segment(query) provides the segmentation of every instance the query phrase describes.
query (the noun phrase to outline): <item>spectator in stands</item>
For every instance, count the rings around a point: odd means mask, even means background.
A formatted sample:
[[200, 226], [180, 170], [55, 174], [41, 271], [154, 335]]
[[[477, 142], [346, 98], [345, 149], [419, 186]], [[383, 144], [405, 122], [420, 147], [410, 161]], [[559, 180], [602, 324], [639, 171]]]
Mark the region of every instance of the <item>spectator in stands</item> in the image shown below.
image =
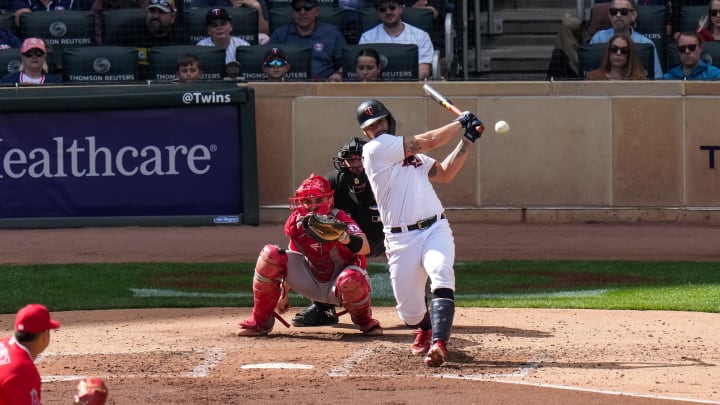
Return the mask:
[[225, 71], [223, 79], [230, 81], [237, 81], [245, 79], [242, 74], [242, 67], [240, 63], [236, 61], [228, 62], [225, 67]]
[[20, 19], [22, 14], [38, 11], [47, 11], [76, 10], [80, 9], [81, 1], [69, 0], [12, 0], [12, 8], [15, 18], [15, 25], [19, 27], [20, 25]]
[[102, 44], [102, 33], [103, 29], [102, 25], [103, 21], [102, 13], [104, 10], [138, 8], [145, 8], [149, 5], [149, 0], [94, 0], [90, 9], [95, 12], [95, 42], [98, 46]]
[[582, 78], [579, 65], [578, 46], [586, 42], [588, 38], [588, 33], [584, 23], [576, 16], [566, 13], [563, 18], [561, 24], [561, 28], [557, 35], [555, 42], [555, 46], [552, 52], [547, 74], [547, 80], [576, 80]]
[[344, 11], [345, 32], [344, 34], [348, 43], [355, 44], [358, 42], [361, 32], [362, 27], [361, 23], [360, 12], [363, 8], [368, 8], [372, 7], [371, 0], [339, 0], [339, 5]]
[[267, 75], [268, 81], [279, 82], [285, 81], [286, 74], [290, 71], [291, 67], [284, 51], [279, 48], [271, 48], [265, 53], [263, 65], [263, 72]]
[[711, 0], [708, 6], [708, 11], [700, 20], [698, 30], [700, 37], [704, 42], [720, 40], [720, 0]]
[[148, 48], [156, 46], [176, 45], [185, 43], [185, 36], [182, 30], [176, 22], [177, 10], [175, 6], [175, 0], [149, 0], [146, 17], [144, 21], [137, 21], [121, 29], [128, 34], [119, 38], [117, 45], [128, 46], [132, 46], [142, 48]]
[[632, 28], [637, 18], [637, 4], [636, 0], [612, 0], [609, 10], [610, 18], [613, 26], [608, 29], [599, 31], [594, 34], [590, 41], [591, 44], [598, 43], [606, 43], [616, 33], [626, 33], [636, 44], [643, 43], [647, 43], [653, 45], [654, 53], [654, 62], [655, 78], [662, 78], [663, 73], [657, 51], [652, 41]]
[[44, 41], [39, 38], [30, 37], [23, 41], [21, 48], [21, 67], [18, 72], [8, 73], [0, 79], [0, 83], [11, 83], [40, 85], [45, 84], [62, 83], [62, 76], [48, 73], [48, 66], [46, 60], [47, 49]]
[[631, 38], [626, 34], [614, 34], [607, 43], [599, 67], [587, 73], [586, 80], [645, 80], [647, 77], [633, 42]]
[[382, 81], [382, 64], [380, 56], [376, 50], [371, 48], [363, 48], [358, 53], [356, 57], [356, 79], [359, 81]]
[[208, 7], [219, 8], [245, 7], [257, 9], [258, 17], [258, 43], [263, 44], [267, 43], [269, 39], [269, 9], [265, 0], [191, 0], [191, 7], [204, 8]]
[[342, 53], [346, 43], [342, 34], [332, 25], [318, 21], [318, 6], [315, 0], [292, 0], [290, 9], [292, 14], [293, 21], [277, 28], [272, 34], [270, 40], [270, 44], [290, 44], [312, 47], [312, 80], [321, 81], [342, 81]]
[[681, 63], [667, 72], [663, 77], [665, 80], [720, 80], [720, 68], [709, 64], [701, 59], [702, 49], [702, 40], [696, 31], [688, 31], [680, 34], [677, 39], [677, 50], [679, 54]]
[[198, 56], [191, 54], [187, 54], [178, 58], [177, 63], [176, 75], [179, 82], [194, 82], [202, 79], [204, 73], [201, 61]]
[[403, 7], [398, 0], [379, 0], [376, 5], [376, 9], [381, 23], [362, 34], [358, 44], [373, 43], [389, 43], [414, 44], [418, 46], [418, 68], [419, 80], [424, 80], [430, 78], [432, 71], [432, 62], [434, 50], [432, 42], [428, 33], [401, 20]]
[[0, 29], [0, 49], [17, 48], [21, 48], [22, 41], [14, 34], [8, 30], [4, 29]]
[[226, 54], [225, 63], [236, 61], [236, 48], [239, 46], [249, 46], [250, 44], [241, 38], [232, 36], [233, 25], [230, 14], [224, 8], [215, 8], [208, 11], [206, 18], [206, 26], [209, 37], [203, 39], [196, 44], [200, 46], [214, 46], [226, 49]]

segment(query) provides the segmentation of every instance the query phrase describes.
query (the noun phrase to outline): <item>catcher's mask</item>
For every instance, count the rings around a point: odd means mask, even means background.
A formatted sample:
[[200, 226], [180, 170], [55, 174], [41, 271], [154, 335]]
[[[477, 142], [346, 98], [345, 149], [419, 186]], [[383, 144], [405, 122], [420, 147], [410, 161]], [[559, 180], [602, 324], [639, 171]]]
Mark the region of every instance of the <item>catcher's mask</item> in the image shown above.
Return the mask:
[[77, 393], [74, 398], [74, 404], [87, 405], [104, 405], [108, 395], [108, 390], [103, 380], [99, 378], [87, 378], [80, 381], [77, 388]]
[[327, 215], [333, 206], [333, 197], [334, 191], [331, 187], [329, 182], [324, 178], [313, 173], [305, 180], [301, 184], [296, 190], [295, 197], [289, 198], [289, 205], [291, 210], [295, 210], [299, 214], [304, 216], [311, 212]]
[[395, 119], [388, 109], [379, 100], [371, 99], [360, 104], [357, 109], [357, 118], [361, 129], [365, 129], [366, 127], [383, 118], [387, 118], [388, 122], [388, 133], [395, 134]]
[[362, 155], [363, 145], [367, 142], [359, 138], [354, 137], [342, 145], [337, 155], [333, 159], [333, 165], [341, 174], [340, 178], [349, 185], [351, 191], [357, 193], [361, 192], [365, 190], [368, 182], [367, 176], [362, 165]]

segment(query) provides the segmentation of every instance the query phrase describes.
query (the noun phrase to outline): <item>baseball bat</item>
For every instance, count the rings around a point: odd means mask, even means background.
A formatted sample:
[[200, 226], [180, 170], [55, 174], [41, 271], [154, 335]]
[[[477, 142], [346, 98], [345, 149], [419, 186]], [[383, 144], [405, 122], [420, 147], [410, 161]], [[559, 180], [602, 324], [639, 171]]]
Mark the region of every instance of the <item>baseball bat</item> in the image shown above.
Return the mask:
[[[460, 116], [462, 113], [462, 111], [443, 95], [427, 83], [424, 83], [423, 90], [427, 96], [428, 96], [442, 106], [455, 114], [455, 115]], [[476, 127], [476, 130], [481, 133], [484, 131], [484, 125], [480, 125], [482, 126]]]

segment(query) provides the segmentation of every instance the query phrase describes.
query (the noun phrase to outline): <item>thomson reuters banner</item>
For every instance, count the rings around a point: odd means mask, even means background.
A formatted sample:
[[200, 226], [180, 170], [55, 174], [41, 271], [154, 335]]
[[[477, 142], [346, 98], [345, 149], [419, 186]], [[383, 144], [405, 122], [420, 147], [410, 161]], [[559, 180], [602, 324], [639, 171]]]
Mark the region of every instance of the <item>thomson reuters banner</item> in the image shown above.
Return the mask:
[[181, 99], [182, 106], [135, 109], [12, 112], [0, 115], [0, 213], [0, 218], [81, 217], [205, 216], [217, 223], [240, 222], [240, 214], [245, 210], [243, 150], [240, 131], [241, 115], [238, 106], [227, 101], [232, 97], [214, 91], [209, 93], [208, 100], [218, 99], [220, 103], [193, 103], [190, 107]]

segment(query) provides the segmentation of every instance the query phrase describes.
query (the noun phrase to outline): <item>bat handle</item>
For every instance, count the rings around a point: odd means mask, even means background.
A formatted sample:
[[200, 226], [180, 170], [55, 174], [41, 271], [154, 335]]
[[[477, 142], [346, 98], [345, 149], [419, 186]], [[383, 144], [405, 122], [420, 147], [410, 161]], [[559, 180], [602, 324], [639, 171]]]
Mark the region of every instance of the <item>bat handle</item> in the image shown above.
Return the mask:
[[289, 323], [279, 314], [277, 312], [273, 311], [273, 316], [281, 323], [287, 328], [289, 328], [291, 327]]

